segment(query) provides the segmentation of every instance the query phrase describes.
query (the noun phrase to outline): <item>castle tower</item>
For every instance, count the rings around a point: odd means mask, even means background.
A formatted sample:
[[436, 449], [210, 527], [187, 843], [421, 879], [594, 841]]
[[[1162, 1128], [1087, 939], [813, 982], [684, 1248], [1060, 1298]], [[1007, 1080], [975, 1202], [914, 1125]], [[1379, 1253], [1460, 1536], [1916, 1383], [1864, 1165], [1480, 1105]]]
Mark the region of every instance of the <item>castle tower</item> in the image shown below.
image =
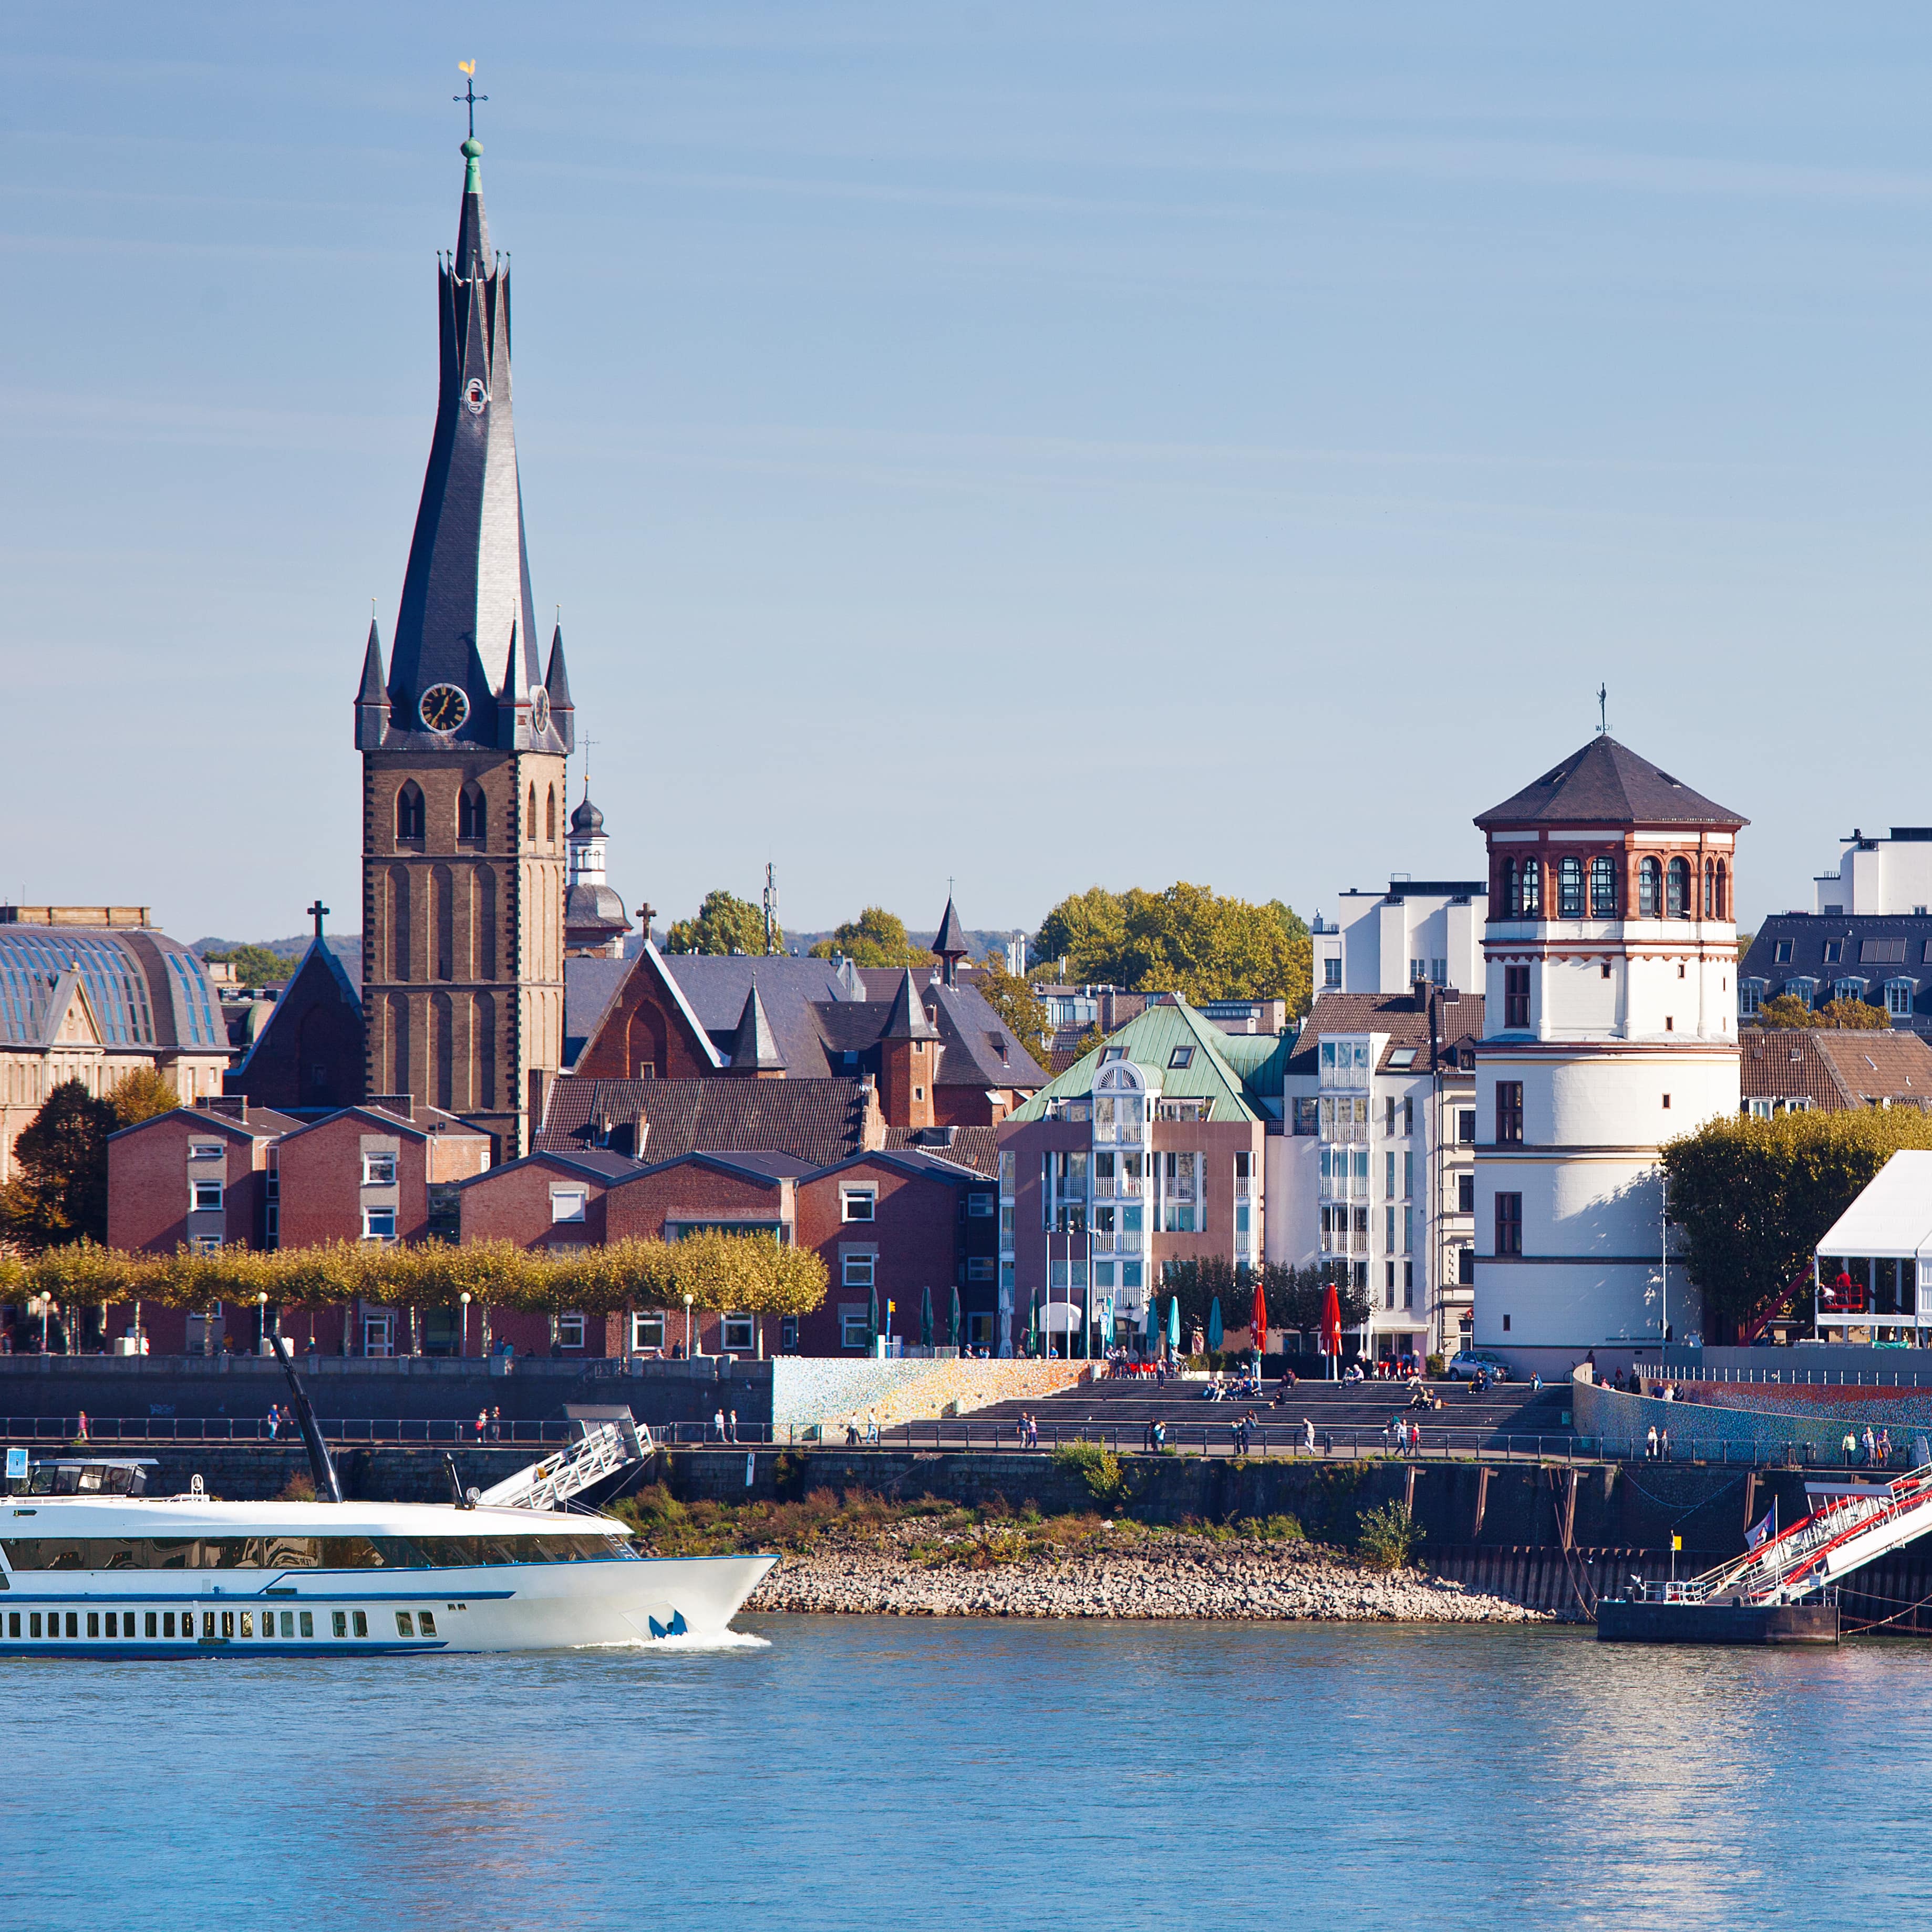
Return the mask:
[[587, 782], [584, 796], [572, 814], [566, 838], [567, 886], [564, 920], [566, 954], [621, 958], [630, 921], [622, 899], [608, 884], [607, 873], [608, 844], [602, 813], [588, 798]]
[[[1528, 1368], [1564, 1370], [1590, 1349], [1658, 1343], [1664, 1319], [1660, 1144], [1739, 1108], [1734, 844], [1746, 819], [1702, 796], [1604, 734], [1475, 822], [1489, 842], [1490, 900], [1485, 932], [1485, 1034], [1478, 1054], [1474, 1342]], [[1674, 1337], [1701, 1327], [1701, 1314], [1686, 1278], [1673, 1266], [1668, 1283], [1668, 1325]]]
[[480, 182], [480, 142], [464, 142], [466, 172], [455, 250], [437, 270], [441, 376], [436, 419], [386, 677], [373, 622], [356, 706], [356, 740], [364, 762], [364, 1006], [368, 1091], [401, 1094], [457, 1113], [494, 1134], [502, 1158], [526, 1151], [540, 1119], [544, 1084], [561, 1063], [566, 760], [574, 729], [560, 631], [543, 670], [538, 663], [512, 423], [509, 270], [490, 250]]

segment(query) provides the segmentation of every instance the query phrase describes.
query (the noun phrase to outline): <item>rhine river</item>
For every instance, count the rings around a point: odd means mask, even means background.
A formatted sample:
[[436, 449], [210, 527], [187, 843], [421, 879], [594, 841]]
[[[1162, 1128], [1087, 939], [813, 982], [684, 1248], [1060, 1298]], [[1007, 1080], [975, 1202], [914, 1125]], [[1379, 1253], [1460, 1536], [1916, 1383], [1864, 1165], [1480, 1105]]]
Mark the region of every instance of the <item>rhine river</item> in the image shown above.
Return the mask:
[[0, 1866], [0, 1926], [28, 1928], [1324, 1928], [1881, 1926], [1925, 1922], [1932, 1901], [1932, 1645], [1870, 1640], [1819, 1654], [1610, 1649], [1580, 1633], [1548, 1629], [749, 1618], [739, 1648], [315, 1664], [241, 1658], [177, 1665], [17, 1660], [6, 1666], [5, 1857]]

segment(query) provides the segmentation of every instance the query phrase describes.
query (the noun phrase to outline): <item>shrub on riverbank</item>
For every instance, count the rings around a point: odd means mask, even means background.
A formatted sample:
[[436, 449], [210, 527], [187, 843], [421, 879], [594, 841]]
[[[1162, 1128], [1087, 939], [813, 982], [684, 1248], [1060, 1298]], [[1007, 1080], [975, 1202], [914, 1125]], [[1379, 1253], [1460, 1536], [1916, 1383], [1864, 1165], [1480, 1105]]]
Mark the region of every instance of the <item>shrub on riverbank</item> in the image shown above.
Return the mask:
[[1425, 1534], [1406, 1504], [1392, 1501], [1378, 1508], [1360, 1513], [1358, 1518], [1360, 1530], [1358, 1547], [1365, 1558], [1378, 1568], [1391, 1570], [1408, 1567], [1415, 1545]]
[[1098, 1441], [1082, 1438], [1056, 1445], [1050, 1460], [1057, 1468], [1080, 1472], [1092, 1500], [1102, 1509], [1112, 1510], [1125, 1502], [1128, 1487], [1118, 1456]]

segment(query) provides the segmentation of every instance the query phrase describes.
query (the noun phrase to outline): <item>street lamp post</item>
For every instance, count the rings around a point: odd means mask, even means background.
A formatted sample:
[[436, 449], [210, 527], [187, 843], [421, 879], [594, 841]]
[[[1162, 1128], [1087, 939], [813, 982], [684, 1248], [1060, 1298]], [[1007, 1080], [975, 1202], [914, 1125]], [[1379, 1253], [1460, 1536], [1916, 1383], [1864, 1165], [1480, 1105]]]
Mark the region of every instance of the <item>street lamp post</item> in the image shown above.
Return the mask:
[[465, 1290], [460, 1293], [460, 1314], [459, 1358], [466, 1358], [467, 1347], [467, 1310], [472, 1298], [470, 1291]]
[[692, 1358], [692, 1312], [694, 1297], [688, 1292], [683, 1297], [686, 1322], [686, 1347], [685, 1352], [687, 1360]]
[[257, 1318], [257, 1336], [256, 1352], [259, 1354], [267, 1354], [266, 1306], [268, 1298], [265, 1292], [258, 1292], [256, 1298], [258, 1313]]

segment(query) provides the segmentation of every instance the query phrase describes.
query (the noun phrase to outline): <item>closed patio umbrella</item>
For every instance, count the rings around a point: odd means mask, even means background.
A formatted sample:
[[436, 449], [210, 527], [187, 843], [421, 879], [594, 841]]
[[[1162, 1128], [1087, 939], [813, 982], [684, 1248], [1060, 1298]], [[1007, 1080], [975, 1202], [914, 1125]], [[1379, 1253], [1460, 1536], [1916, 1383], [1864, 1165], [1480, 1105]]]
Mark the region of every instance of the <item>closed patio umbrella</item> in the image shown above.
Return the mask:
[[1040, 1290], [1034, 1289], [1030, 1298], [1028, 1333], [1033, 1352], [1036, 1354], [1040, 1353], [1041, 1308]]
[[1212, 1298], [1209, 1315], [1207, 1338], [1209, 1350], [1216, 1352], [1221, 1349], [1224, 1334], [1223, 1319], [1220, 1298], [1217, 1294]]
[[868, 1355], [877, 1354], [877, 1343], [880, 1333], [879, 1310], [877, 1289], [875, 1285], [868, 1292], [868, 1301], [866, 1335], [867, 1352]]
[[1170, 1296], [1168, 1322], [1168, 1343], [1170, 1349], [1178, 1349], [1180, 1336], [1180, 1323], [1178, 1294]]
[[922, 1289], [920, 1318], [920, 1344], [923, 1347], [929, 1348], [934, 1346], [934, 1315], [929, 1284]]
[[1331, 1375], [1342, 1348], [1342, 1321], [1339, 1295], [1336, 1285], [1331, 1281], [1328, 1285], [1322, 1321], [1321, 1338], [1322, 1352], [1331, 1358]]
[[952, 1292], [950, 1304], [949, 1343], [956, 1348], [963, 1346], [963, 1319], [961, 1299], [956, 1285]]
[[1265, 1354], [1268, 1322], [1263, 1277], [1258, 1271], [1255, 1277], [1251, 1323], [1254, 1337], [1253, 1346], [1258, 1358]]
[[1150, 1292], [1146, 1297], [1144, 1325], [1144, 1351], [1148, 1354], [1153, 1354], [1157, 1342], [1156, 1300]]

